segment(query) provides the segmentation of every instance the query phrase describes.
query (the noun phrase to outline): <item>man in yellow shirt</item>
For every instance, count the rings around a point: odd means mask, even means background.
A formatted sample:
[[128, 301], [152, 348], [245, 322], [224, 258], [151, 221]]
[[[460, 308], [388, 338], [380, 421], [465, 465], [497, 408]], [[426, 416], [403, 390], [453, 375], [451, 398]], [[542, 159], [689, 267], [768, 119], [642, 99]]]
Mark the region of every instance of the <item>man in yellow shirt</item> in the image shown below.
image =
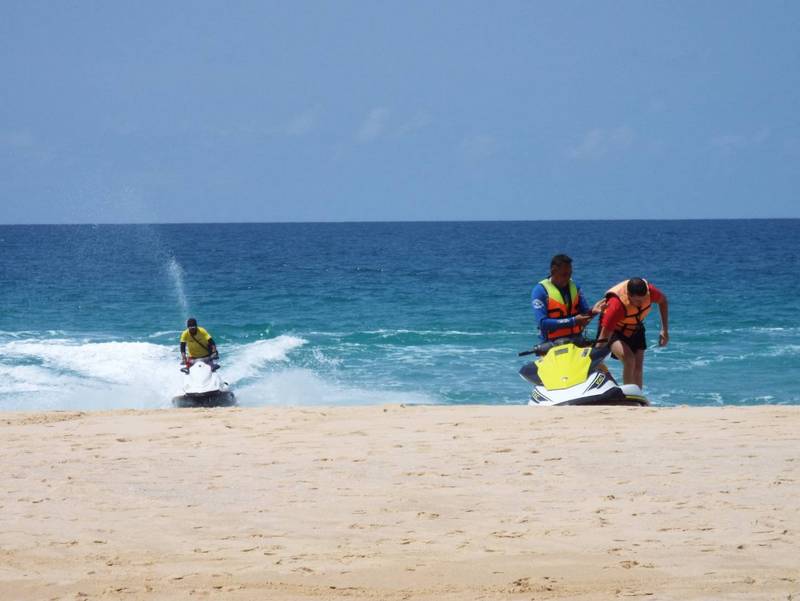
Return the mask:
[[195, 318], [189, 318], [187, 321], [187, 329], [181, 334], [180, 341], [180, 349], [183, 363], [187, 363], [187, 349], [189, 358], [194, 359], [206, 358], [213, 359], [218, 357], [216, 345], [208, 331], [203, 328], [198, 326]]

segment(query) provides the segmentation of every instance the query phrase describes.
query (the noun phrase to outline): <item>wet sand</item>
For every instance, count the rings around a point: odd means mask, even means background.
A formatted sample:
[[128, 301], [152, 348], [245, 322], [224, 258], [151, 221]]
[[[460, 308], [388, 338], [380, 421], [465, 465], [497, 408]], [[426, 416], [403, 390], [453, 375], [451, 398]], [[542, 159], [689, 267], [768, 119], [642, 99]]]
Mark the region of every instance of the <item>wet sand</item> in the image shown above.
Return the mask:
[[0, 600], [163, 599], [354, 599], [420, 600], [481, 599], [592, 599], [639, 598], [664, 600], [800, 599], [800, 407], [632, 409], [621, 408], [435, 407], [376, 406], [345, 408], [284, 408], [16, 414], [0, 414]]

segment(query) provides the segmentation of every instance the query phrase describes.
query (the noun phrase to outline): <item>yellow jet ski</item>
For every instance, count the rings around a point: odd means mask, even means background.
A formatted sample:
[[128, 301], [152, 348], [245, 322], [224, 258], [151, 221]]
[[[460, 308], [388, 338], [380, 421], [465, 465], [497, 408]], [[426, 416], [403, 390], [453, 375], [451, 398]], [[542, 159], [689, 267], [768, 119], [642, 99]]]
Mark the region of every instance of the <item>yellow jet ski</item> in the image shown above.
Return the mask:
[[555, 343], [543, 343], [532, 350], [518, 354], [521, 356], [533, 354], [541, 355], [539, 359], [523, 366], [520, 370], [520, 376], [534, 387], [528, 404], [534, 406], [591, 405], [603, 406], [610, 405], [637, 406], [650, 406], [640, 387], [634, 384], [619, 385], [603, 363], [610, 352], [609, 346], [596, 348], [578, 346], [569, 340], [556, 340]]

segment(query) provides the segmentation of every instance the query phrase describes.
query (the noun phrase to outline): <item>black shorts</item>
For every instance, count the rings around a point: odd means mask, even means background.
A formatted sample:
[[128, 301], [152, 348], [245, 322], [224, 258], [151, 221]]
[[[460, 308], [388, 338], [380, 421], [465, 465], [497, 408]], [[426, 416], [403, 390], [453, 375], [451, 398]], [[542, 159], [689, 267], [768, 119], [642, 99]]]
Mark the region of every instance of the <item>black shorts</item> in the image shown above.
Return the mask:
[[611, 337], [610, 343], [619, 340], [623, 342], [634, 352], [641, 350], [646, 350], [647, 346], [644, 327], [641, 327], [630, 336], [625, 336], [618, 332], [614, 332]]

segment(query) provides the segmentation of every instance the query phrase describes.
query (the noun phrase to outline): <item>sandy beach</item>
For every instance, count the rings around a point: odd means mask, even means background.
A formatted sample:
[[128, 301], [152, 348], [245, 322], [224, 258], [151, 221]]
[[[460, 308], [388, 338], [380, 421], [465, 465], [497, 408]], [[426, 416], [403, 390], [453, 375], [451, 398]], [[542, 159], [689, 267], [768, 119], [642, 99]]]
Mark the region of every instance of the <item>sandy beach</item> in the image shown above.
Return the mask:
[[601, 409], [476, 406], [375, 406], [371, 407], [15, 413], [0, 416], [2, 467], [0, 494], [0, 600], [107, 599], [575, 599], [639, 598], [689, 600], [800, 598], [800, 407]]

